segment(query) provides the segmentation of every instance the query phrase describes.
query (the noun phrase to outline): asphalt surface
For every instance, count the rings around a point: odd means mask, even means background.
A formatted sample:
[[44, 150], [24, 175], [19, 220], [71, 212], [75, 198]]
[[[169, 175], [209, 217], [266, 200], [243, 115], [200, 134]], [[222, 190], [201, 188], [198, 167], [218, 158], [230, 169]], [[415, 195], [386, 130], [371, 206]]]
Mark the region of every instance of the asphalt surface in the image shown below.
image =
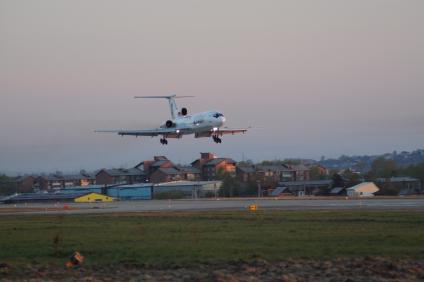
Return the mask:
[[253, 204], [257, 205], [258, 209], [305, 210], [340, 210], [353, 209], [376, 210], [424, 210], [424, 198], [393, 198], [389, 199], [383, 198], [359, 199], [299, 199], [258, 198], [254, 199], [209, 199], [187, 200], [156, 200], [134, 201], [120, 201], [109, 203], [41, 203], [0, 205], [0, 215], [13, 214], [88, 214], [111, 213], [140, 212], [192, 211], [211, 210], [241, 210], [246, 209]]

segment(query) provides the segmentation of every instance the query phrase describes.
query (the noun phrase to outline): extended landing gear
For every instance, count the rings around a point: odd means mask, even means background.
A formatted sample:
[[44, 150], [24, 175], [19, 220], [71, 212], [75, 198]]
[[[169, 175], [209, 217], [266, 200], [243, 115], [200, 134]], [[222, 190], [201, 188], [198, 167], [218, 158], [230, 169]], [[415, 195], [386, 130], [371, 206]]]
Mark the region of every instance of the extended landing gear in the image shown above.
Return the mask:
[[218, 144], [222, 143], [222, 139], [217, 136], [213, 136], [213, 141]]
[[168, 141], [164, 138], [161, 138], [160, 141], [161, 144], [164, 145], [168, 145]]

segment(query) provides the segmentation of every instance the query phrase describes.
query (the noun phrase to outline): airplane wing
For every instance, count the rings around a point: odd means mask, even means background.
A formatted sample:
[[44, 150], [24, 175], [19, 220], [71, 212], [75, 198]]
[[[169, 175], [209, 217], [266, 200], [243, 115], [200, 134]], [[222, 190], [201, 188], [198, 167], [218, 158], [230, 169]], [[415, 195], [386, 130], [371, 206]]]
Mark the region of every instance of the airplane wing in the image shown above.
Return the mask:
[[105, 133], [117, 133], [118, 135], [125, 136], [149, 136], [153, 137], [161, 135], [170, 137], [173, 136], [181, 136], [183, 132], [182, 133], [182, 129], [168, 128], [154, 128], [156, 129], [135, 130], [98, 130], [94, 132]]
[[232, 135], [239, 134], [247, 132], [247, 129], [236, 129], [222, 128], [222, 129], [206, 131], [202, 132], [197, 132], [195, 135], [196, 138], [200, 138], [216, 136], [221, 136], [230, 134]]
[[248, 129], [233, 129], [223, 128], [225, 129], [220, 129], [215, 132], [216, 133], [221, 136], [229, 134], [233, 135], [238, 134], [243, 134], [248, 131], [246, 130]]

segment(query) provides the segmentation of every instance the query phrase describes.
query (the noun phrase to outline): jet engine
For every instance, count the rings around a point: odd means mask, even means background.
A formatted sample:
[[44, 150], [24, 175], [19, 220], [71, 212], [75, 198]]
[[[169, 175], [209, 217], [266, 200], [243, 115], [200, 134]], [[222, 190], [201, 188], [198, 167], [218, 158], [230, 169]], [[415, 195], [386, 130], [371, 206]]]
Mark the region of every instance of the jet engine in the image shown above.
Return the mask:
[[181, 114], [182, 116], [186, 116], [188, 113], [188, 109], [186, 108], [182, 108], [181, 110]]
[[171, 120], [167, 120], [169, 121], [166, 121], [165, 125], [167, 128], [171, 128], [176, 126], [175, 123], [174, 124]]

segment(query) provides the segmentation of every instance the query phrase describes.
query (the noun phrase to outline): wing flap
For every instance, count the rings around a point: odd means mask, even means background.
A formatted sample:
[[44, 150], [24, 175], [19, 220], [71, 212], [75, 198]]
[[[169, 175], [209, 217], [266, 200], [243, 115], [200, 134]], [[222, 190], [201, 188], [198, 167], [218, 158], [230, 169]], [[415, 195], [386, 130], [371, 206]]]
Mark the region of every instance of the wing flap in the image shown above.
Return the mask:
[[231, 134], [232, 135], [239, 134], [243, 134], [247, 132], [247, 129], [220, 129], [214, 132], [214, 133], [220, 136]]

